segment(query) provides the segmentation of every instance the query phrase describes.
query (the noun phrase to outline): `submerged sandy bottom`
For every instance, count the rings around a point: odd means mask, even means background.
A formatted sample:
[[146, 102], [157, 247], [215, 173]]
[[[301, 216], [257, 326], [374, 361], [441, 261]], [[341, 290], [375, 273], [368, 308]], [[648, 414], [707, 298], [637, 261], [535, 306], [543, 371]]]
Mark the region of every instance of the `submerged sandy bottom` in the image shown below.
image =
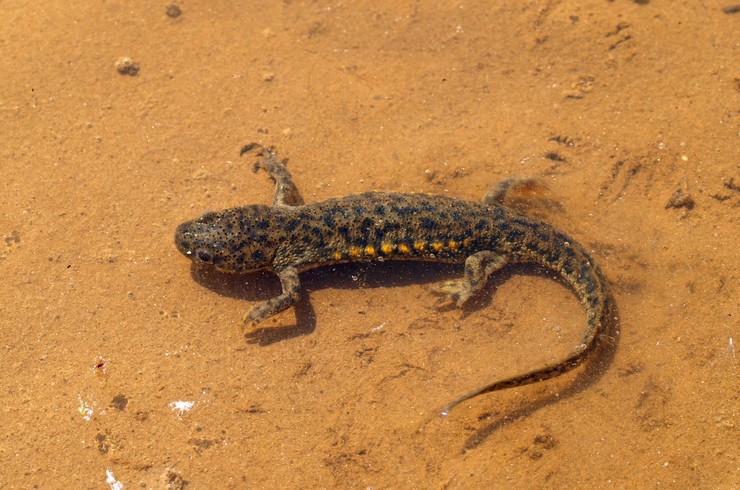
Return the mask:
[[[738, 16], [723, 2], [615, 1], [455, 2], [291, 2], [183, 4], [176, 19], [151, 2], [4, 3], [0, 12], [0, 120], [4, 140], [0, 150], [0, 289], [0, 488], [85, 488], [125, 487], [256, 488], [533, 488], [732, 488], [740, 479], [738, 456], [738, 211], [740, 203]], [[208, 210], [271, 200], [272, 186], [238, 150], [251, 140], [279, 147], [308, 202], [369, 190], [437, 193], [477, 201], [496, 181], [513, 176], [538, 177], [562, 206], [540, 210], [547, 220], [583, 243], [606, 274], [619, 310], [619, 342], [585, 368], [553, 381], [478, 397], [441, 419], [438, 408], [474, 387], [561, 357], [579, 340], [586, 318], [573, 293], [537, 269], [508, 267], [465, 312], [435, 310], [431, 284], [459, 276], [461, 268], [423, 264], [344, 265], [307, 272], [300, 306], [270, 320], [254, 335], [244, 339], [238, 325], [250, 306], [277, 293], [279, 285], [270, 274], [195, 276], [172, 244], [175, 226]], [[135, 75], [119, 74], [114, 63], [125, 56], [140, 67]]]

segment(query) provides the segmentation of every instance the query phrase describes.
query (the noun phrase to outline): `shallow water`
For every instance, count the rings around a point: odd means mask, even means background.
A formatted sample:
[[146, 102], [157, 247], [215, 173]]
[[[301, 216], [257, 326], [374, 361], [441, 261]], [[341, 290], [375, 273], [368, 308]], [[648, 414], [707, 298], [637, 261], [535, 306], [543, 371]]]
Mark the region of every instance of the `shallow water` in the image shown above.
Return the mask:
[[[719, 3], [556, 1], [481, 7], [478, 2], [400, 4], [396, 2], [297, 2], [182, 6], [182, 16], [170, 18], [162, 6], [136, 1], [125, 4], [4, 3], [0, 15], [0, 118], [5, 142], [0, 149], [0, 264], [2, 269], [0, 405], [0, 488], [152, 486], [200, 487], [482, 488], [505, 485], [516, 488], [733, 488], [740, 479], [738, 456], [738, 213], [740, 189], [737, 112], [739, 99], [736, 18]], [[459, 275], [461, 268], [423, 264], [344, 265], [304, 273], [304, 300], [246, 339], [240, 334], [240, 319], [254, 303], [275, 294], [280, 284], [270, 275], [195, 277], [172, 243], [175, 226], [208, 210], [271, 200], [272, 186], [238, 150], [251, 140], [278, 146], [307, 202], [369, 190], [431, 192], [477, 201], [497, 181], [511, 176], [540, 177], [562, 206], [538, 209], [547, 220], [583, 243], [604, 271], [618, 307], [619, 344], [600, 353], [589, 366], [556, 380], [478, 397], [439, 418], [439, 408], [475, 387], [563, 356], [582, 333], [586, 316], [572, 293], [538, 269], [507, 267], [466, 312], [435, 310], [430, 285]], [[129, 57], [141, 68], [134, 77], [116, 72], [118, 58]]]

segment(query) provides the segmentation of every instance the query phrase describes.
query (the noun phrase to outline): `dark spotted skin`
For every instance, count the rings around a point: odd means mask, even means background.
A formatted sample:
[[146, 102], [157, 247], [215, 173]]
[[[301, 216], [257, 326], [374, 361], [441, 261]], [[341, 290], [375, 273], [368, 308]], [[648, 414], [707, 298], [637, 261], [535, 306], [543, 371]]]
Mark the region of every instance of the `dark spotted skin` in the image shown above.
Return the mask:
[[235, 273], [269, 269], [280, 278], [282, 294], [255, 306], [244, 318], [244, 325], [248, 328], [290, 307], [300, 296], [299, 273], [310, 268], [345, 262], [396, 260], [416, 260], [466, 264], [463, 278], [442, 285], [448, 303], [454, 303], [459, 307], [484, 287], [490, 275], [508, 263], [536, 263], [556, 272], [575, 292], [586, 310], [587, 327], [581, 340], [565, 358], [556, 363], [495, 382], [467, 394], [445, 407], [444, 414], [461, 402], [479, 394], [541, 381], [557, 376], [581, 364], [596, 345], [607, 319], [609, 297], [602, 273], [582, 246], [550, 225], [514, 211], [500, 204], [509, 183], [500, 186], [500, 191], [489, 193], [488, 203], [476, 203], [433, 195], [372, 192], [303, 205], [288, 171], [273, 150], [248, 144], [243, 153], [259, 147], [262, 160], [254, 167], [263, 169], [277, 182], [273, 206], [254, 205], [207, 213], [196, 220], [185, 222], [176, 229], [175, 242], [178, 249], [199, 266]]

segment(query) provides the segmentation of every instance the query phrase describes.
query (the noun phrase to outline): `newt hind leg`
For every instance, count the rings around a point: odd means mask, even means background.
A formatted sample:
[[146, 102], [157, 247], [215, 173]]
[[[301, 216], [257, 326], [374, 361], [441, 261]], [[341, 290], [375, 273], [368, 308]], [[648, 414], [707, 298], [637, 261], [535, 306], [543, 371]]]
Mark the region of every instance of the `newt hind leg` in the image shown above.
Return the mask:
[[454, 280], [443, 283], [437, 287], [435, 292], [444, 296], [437, 304], [438, 309], [453, 305], [461, 307], [473, 296], [482, 290], [486, 285], [491, 274], [492, 274], [506, 265], [508, 260], [505, 256], [489, 251], [480, 251], [466, 258], [464, 275], [462, 279]]
[[557, 197], [542, 180], [534, 178], [518, 178], [514, 177], [503, 180], [490, 189], [483, 198], [483, 202], [490, 205], [501, 205], [528, 214], [539, 215], [549, 211], [562, 212], [562, 206]]

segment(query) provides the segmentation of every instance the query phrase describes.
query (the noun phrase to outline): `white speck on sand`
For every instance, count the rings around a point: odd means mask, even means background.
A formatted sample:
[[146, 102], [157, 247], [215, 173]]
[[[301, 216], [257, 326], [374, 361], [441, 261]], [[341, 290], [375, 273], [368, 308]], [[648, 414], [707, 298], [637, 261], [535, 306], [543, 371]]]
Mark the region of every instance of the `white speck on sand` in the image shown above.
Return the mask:
[[174, 401], [169, 404], [169, 407], [174, 411], [179, 411], [181, 414], [192, 409], [195, 404], [195, 401]]
[[106, 483], [108, 483], [111, 489], [112, 490], [122, 490], [125, 488], [123, 484], [115, 478], [111, 470], [107, 469], [106, 472]]
[[89, 422], [93, 414], [93, 408], [84, 401], [79, 394], [78, 396], [79, 404], [78, 411], [82, 417], [85, 421]]
[[372, 332], [377, 332], [381, 330], [385, 327], [385, 323], [383, 323], [377, 326], [372, 328], [371, 331]]

